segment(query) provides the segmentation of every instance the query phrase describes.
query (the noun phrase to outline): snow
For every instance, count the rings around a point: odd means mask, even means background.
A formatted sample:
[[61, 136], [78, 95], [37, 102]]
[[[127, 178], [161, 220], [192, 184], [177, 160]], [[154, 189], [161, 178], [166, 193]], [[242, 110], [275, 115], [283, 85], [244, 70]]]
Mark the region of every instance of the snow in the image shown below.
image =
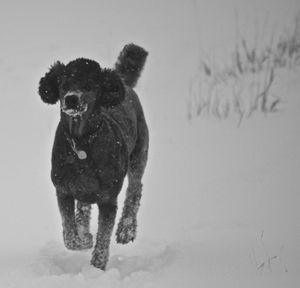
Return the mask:
[[[0, 12], [1, 26], [0, 88], [2, 92], [0, 109], [1, 153], [0, 171], [1, 195], [0, 223], [2, 230], [0, 241], [0, 288], [65, 287], [148, 287], [250, 287], [298, 287], [300, 282], [300, 215], [299, 211], [300, 127], [299, 69], [281, 71], [276, 80], [276, 92], [282, 99], [279, 111], [271, 114], [255, 114], [238, 125], [235, 119], [219, 121], [210, 117], [201, 117], [189, 121], [187, 115], [187, 101], [190, 81], [196, 74], [200, 58], [215, 54], [223, 62], [234, 37], [234, 12], [239, 11], [240, 28], [251, 40], [251, 27], [255, 18], [260, 24], [268, 14], [268, 27], [284, 28], [300, 8], [298, 1], [245, 1], [200, 0], [196, 1], [98, 1], [80, 1], [70, 0], [46, 2], [31, 0], [17, 4], [9, 0]], [[123, 46], [131, 41], [149, 50], [149, 58], [136, 90], [140, 96], [149, 125], [150, 135], [150, 153], [144, 181], [142, 202], [138, 217], [137, 241], [124, 246], [116, 244], [113, 235], [107, 272], [100, 271], [89, 265], [92, 251], [74, 252], [65, 249], [62, 241], [61, 224], [53, 187], [50, 180], [50, 165], [51, 149], [60, 108], [43, 104], [37, 94], [38, 80], [57, 59], [66, 63], [76, 57], [89, 57], [100, 61], [101, 66], [112, 66]], [[92, 230], [96, 234], [97, 210], [93, 209]], [[123, 190], [120, 196], [119, 217], [124, 196]]]

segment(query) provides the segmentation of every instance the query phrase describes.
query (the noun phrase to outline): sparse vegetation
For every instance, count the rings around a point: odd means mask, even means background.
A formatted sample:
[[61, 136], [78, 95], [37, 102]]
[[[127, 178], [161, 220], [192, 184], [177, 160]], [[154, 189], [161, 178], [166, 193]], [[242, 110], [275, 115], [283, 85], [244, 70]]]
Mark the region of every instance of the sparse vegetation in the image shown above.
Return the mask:
[[281, 100], [279, 96], [271, 92], [276, 80], [277, 72], [281, 69], [293, 69], [300, 65], [300, 12], [295, 19], [292, 27], [275, 39], [275, 33], [267, 36], [257, 32], [252, 42], [237, 34], [237, 40], [228, 64], [223, 66], [216, 65], [215, 61], [205, 60], [200, 63], [198, 72], [194, 80], [191, 81], [190, 86], [189, 97], [187, 105], [189, 119], [205, 114], [214, 116], [219, 119], [223, 119], [233, 116], [238, 116], [239, 124], [245, 118], [250, 117], [254, 112], [259, 111], [265, 113], [276, 111]]
[[250, 257], [251, 261], [255, 266], [257, 271], [265, 271], [272, 272], [275, 265], [285, 272], [287, 273], [288, 271], [286, 264], [284, 261], [283, 257], [284, 251], [284, 246], [281, 246], [279, 251], [277, 254], [271, 255], [265, 243], [264, 238], [265, 231], [263, 230], [260, 235], [259, 243], [259, 247], [256, 248], [258, 249], [253, 249], [251, 254]]

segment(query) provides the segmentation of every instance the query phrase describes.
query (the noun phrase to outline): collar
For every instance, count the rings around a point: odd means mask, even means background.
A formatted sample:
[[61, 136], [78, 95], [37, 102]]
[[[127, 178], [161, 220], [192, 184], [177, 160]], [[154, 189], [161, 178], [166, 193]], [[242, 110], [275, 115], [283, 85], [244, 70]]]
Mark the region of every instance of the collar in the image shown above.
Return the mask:
[[65, 128], [64, 131], [64, 135], [66, 139], [73, 151], [77, 156], [80, 160], [84, 160], [88, 158], [87, 152], [80, 148], [80, 147], [89, 145], [93, 143], [98, 136], [99, 132], [101, 129], [103, 122], [103, 118], [97, 115], [96, 118], [96, 125], [95, 132], [92, 133], [87, 136], [84, 136], [78, 139], [76, 139], [71, 136]]
[[117, 127], [121, 134], [124, 140], [124, 136], [121, 128], [117, 121], [115, 120], [109, 115], [106, 112], [102, 111], [93, 116], [94, 119], [91, 120], [91, 122], [96, 122], [95, 126], [95, 131], [87, 136], [84, 136], [78, 139], [74, 139], [68, 132], [65, 128], [64, 130], [64, 134], [66, 139], [73, 151], [77, 156], [80, 160], [84, 160], [88, 158], [87, 152], [80, 148], [80, 147], [85, 146], [87, 146], [93, 143], [98, 136], [99, 132], [100, 132], [104, 122], [109, 122], [113, 123], [113, 125]]

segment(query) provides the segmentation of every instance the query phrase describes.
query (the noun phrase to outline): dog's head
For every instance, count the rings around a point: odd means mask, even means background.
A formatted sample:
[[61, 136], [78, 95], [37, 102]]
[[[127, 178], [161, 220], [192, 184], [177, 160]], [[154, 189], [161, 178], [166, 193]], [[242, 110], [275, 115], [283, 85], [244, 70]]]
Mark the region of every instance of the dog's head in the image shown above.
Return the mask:
[[106, 69], [102, 69], [98, 63], [92, 60], [80, 58], [70, 62], [66, 65], [58, 61], [51, 66], [49, 71], [41, 79], [39, 85], [39, 93], [43, 102], [50, 104], [54, 104], [60, 101], [61, 108], [62, 112], [72, 118], [84, 117], [86, 115], [91, 113], [95, 108], [99, 108], [101, 106], [106, 108], [115, 106], [122, 102], [125, 96], [125, 89], [122, 81], [119, 76], [114, 70]]

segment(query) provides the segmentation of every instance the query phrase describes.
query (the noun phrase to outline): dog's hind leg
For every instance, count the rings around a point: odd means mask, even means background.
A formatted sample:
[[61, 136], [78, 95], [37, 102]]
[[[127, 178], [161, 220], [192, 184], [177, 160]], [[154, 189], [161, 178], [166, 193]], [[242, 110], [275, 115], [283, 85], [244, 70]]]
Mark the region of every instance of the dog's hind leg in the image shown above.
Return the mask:
[[126, 196], [124, 205], [121, 218], [119, 222], [118, 227], [116, 233], [116, 239], [117, 243], [126, 244], [132, 241], [136, 238], [137, 218], [137, 214], [140, 203], [142, 189], [142, 185], [141, 181], [138, 181], [131, 176], [128, 176], [128, 187], [126, 192]]
[[75, 218], [77, 229], [78, 234], [81, 240], [86, 244], [83, 245], [89, 247], [87, 248], [92, 248], [93, 244], [93, 238], [91, 233], [90, 232], [90, 223], [91, 205], [89, 204], [84, 203], [80, 201], [77, 201], [76, 213]]
[[128, 243], [136, 238], [137, 220], [137, 215], [140, 204], [142, 193], [142, 179], [147, 161], [148, 151], [148, 130], [145, 122], [140, 123], [139, 138], [135, 148], [130, 157], [130, 160], [128, 172], [128, 185], [123, 209], [121, 219], [120, 219], [116, 233], [116, 239], [118, 243], [124, 244]]

